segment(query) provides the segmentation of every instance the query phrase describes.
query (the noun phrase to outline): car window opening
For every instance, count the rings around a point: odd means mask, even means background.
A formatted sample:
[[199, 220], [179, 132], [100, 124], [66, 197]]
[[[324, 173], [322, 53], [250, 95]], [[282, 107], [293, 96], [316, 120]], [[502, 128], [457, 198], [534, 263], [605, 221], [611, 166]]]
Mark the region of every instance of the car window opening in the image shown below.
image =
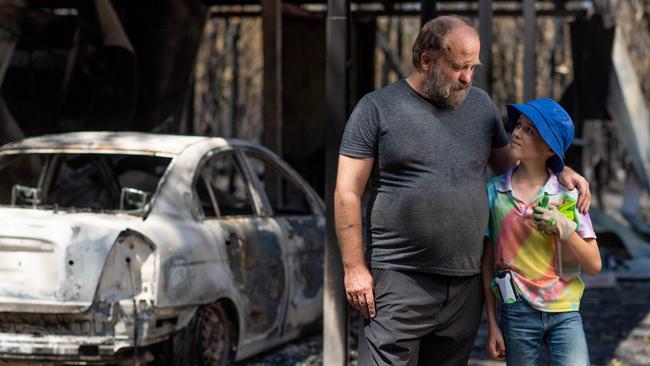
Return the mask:
[[0, 156], [0, 175], [6, 178], [0, 183], [0, 205], [7, 205], [23, 207], [54, 208], [64, 210], [87, 211], [117, 211], [139, 215], [145, 213], [147, 206], [171, 160], [171, 158], [123, 154], [67, 153], [60, 154], [44, 153], [24, 153]]

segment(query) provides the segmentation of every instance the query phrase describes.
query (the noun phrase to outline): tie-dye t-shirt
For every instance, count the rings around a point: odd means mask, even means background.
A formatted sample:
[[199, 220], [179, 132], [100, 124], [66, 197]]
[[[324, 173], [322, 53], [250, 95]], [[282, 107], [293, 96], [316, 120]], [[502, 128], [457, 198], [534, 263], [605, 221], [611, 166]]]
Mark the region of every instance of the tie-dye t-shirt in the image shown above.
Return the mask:
[[[545, 234], [537, 229], [532, 222], [533, 214], [533, 207], [546, 193], [549, 197], [549, 205], [560, 206], [568, 201], [577, 202], [578, 190], [567, 191], [558, 181], [556, 176], [549, 172], [550, 177], [530, 204], [515, 198], [512, 192], [511, 179], [512, 174], [516, 169], [515, 165], [504, 174], [490, 180], [487, 187], [489, 203], [489, 226], [486, 234], [492, 241], [495, 254], [495, 265], [497, 270], [510, 270], [523, 298], [539, 311], [554, 312], [577, 311], [584, 288], [584, 284], [579, 275], [580, 269], [578, 263], [568, 250], [561, 245], [555, 236]], [[577, 234], [583, 238], [596, 238], [588, 213], [584, 215], [574, 208], [575, 221], [577, 225]]]

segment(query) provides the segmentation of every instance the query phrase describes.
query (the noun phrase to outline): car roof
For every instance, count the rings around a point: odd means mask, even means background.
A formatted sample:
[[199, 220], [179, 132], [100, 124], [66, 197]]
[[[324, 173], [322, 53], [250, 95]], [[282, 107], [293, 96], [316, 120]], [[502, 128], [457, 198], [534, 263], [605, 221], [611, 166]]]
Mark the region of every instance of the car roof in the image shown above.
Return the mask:
[[152, 155], [172, 156], [180, 154], [187, 147], [197, 143], [216, 139], [222, 140], [225, 145], [231, 142], [225, 139], [200, 136], [176, 135], [170, 135], [136, 132], [73, 132], [67, 133], [46, 135], [29, 138], [0, 147], [0, 153], [19, 150], [42, 151], [58, 151], [63, 150], [86, 151], [124, 152], [141, 153]]

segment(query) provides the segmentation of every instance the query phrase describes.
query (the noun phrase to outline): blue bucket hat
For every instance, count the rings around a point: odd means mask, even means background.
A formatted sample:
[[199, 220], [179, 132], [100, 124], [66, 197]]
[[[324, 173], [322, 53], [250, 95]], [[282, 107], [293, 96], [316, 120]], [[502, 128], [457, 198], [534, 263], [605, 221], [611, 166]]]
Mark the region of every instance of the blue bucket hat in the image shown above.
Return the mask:
[[556, 174], [562, 171], [564, 167], [564, 153], [572, 143], [574, 135], [574, 125], [568, 113], [556, 102], [549, 98], [543, 98], [534, 100], [524, 104], [510, 104], [506, 106], [509, 120], [512, 125], [516, 123], [520, 115], [523, 114], [530, 119], [546, 144], [551, 148], [555, 155], [549, 158], [546, 165]]

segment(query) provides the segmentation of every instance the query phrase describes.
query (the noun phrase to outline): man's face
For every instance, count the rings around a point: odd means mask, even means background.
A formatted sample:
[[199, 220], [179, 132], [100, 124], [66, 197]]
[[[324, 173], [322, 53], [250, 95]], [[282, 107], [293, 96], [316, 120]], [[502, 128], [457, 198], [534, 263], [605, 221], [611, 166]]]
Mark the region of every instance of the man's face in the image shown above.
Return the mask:
[[462, 104], [472, 82], [473, 73], [476, 66], [480, 65], [479, 58], [480, 44], [475, 32], [470, 29], [458, 29], [451, 32], [445, 39], [445, 49], [442, 55], [436, 58], [425, 73], [425, 92], [435, 103], [444, 108], [455, 108]]

